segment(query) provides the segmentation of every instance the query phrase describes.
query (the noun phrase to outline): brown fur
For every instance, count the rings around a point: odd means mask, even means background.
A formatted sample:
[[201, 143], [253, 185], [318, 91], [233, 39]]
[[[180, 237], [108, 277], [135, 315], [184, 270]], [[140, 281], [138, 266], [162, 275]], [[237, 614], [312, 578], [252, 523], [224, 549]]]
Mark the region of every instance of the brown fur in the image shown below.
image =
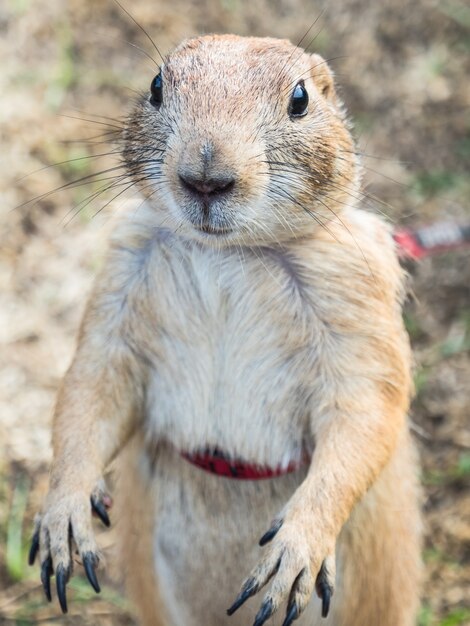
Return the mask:
[[[242, 624], [254, 617], [256, 601], [249, 602], [230, 618], [224, 614], [245, 574], [258, 591], [272, 578], [265, 600], [272, 607], [273, 623], [280, 624], [289, 598], [301, 612], [299, 624], [320, 624], [319, 573], [323, 563], [324, 583], [335, 589], [327, 626], [412, 626], [418, 605], [420, 529], [414, 455], [406, 420], [410, 394], [410, 353], [401, 318], [403, 278], [386, 224], [358, 208], [360, 172], [344, 113], [335, 91], [331, 72], [319, 55], [309, 55], [282, 41], [211, 35], [181, 44], [164, 63], [162, 107], [153, 107], [145, 97], [136, 105], [124, 136], [123, 153], [130, 175], [148, 202], [120, 220], [83, 321], [77, 352], [59, 395], [54, 422], [54, 460], [50, 489], [41, 521], [41, 560], [51, 552], [54, 564], [69, 569], [68, 534], [69, 521], [80, 553], [96, 552], [90, 521], [89, 498], [110, 461], [120, 453], [116, 500], [120, 562], [128, 590], [146, 626], [159, 623], [175, 626]], [[216, 446], [235, 458], [274, 467], [308, 452], [313, 456], [308, 469], [267, 481], [233, 481], [207, 474], [187, 463], [178, 452]], [[180, 183], [181, 170], [199, 178], [233, 175], [234, 186], [206, 206]], [[287, 114], [292, 91], [301, 78], [310, 97], [307, 116], [295, 120]], [[279, 531], [262, 552], [254, 548], [257, 539], [274, 519], [283, 521]]]

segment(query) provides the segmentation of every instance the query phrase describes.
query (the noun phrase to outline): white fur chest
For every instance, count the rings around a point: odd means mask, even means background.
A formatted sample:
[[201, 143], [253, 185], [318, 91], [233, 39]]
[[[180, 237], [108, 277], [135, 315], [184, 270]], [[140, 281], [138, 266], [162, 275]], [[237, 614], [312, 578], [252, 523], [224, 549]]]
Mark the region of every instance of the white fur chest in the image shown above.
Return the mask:
[[194, 451], [217, 447], [232, 456], [256, 463], [277, 466], [299, 458], [304, 446], [312, 446], [306, 430], [316, 353], [316, 321], [310, 295], [304, 286], [294, 259], [269, 249], [247, 250], [214, 250], [181, 240], [164, 231], [159, 231], [153, 242], [146, 269], [149, 299], [147, 326], [152, 328], [151, 362], [152, 367], [147, 396], [147, 413], [148, 435], [152, 441], [165, 440], [181, 450]]

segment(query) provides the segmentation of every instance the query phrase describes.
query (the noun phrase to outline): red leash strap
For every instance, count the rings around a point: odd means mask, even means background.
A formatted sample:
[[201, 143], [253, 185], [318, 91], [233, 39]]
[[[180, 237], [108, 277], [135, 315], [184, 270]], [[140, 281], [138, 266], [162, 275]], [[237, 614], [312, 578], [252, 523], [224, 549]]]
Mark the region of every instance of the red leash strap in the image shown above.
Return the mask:
[[398, 246], [399, 255], [403, 257], [417, 260], [432, 255], [460, 248], [464, 246], [470, 245], [470, 225], [464, 226], [460, 226], [453, 222], [437, 222], [437, 223], [415, 229], [400, 229], [396, 230], [393, 236]]
[[261, 466], [247, 463], [239, 459], [235, 460], [228, 457], [222, 452], [218, 450], [213, 450], [195, 453], [181, 452], [181, 456], [194, 465], [206, 471], [221, 476], [234, 479], [251, 480], [255, 480], [271, 478], [294, 472], [300, 468], [301, 462], [291, 462], [285, 467], [272, 468], [267, 466]]

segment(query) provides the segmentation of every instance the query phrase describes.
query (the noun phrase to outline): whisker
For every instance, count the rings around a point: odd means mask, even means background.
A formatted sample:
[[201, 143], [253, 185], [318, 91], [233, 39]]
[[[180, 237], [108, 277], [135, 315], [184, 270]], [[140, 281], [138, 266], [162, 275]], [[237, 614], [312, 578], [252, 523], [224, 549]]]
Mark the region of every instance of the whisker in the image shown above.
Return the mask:
[[120, 43], [124, 43], [130, 46], [140, 53], [144, 55], [158, 68], [159, 66], [155, 59], [144, 49], [134, 43], [122, 38], [109, 35], [107, 32], [100, 32], [100, 37], [104, 38], [108, 40]]
[[[134, 23], [144, 34], [150, 42], [154, 48], [164, 64], [164, 58], [161, 53], [159, 49], [153, 40], [148, 33], [141, 24], [136, 21], [136, 20], [127, 9], [125, 9], [123, 5], [117, 0], [113, 0], [121, 9]], [[155, 64], [158, 68], [158, 63], [153, 59], [152, 59]]]
[[21, 208], [28, 205], [44, 199], [57, 192], [68, 189], [80, 186], [82, 184], [86, 184], [89, 182], [93, 182], [93, 178], [110, 172], [119, 170], [124, 169], [124, 165], [119, 165], [114, 167], [106, 169], [96, 173], [90, 174], [64, 184], [54, 189], [39, 195], [28, 200], [13, 208], [12, 210]]
[[[124, 125], [120, 126], [119, 126], [115, 124], [111, 124], [106, 122], [102, 122], [98, 120], [94, 120], [92, 119], [73, 116], [66, 114], [57, 114], [61, 117], [92, 123], [105, 126], [109, 128], [113, 128], [121, 131], [125, 129]], [[118, 120], [113, 120], [116, 121], [120, 121]]]
[[291, 90], [294, 85], [299, 81], [299, 79], [312, 71], [321, 65], [326, 65], [334, 61], [341, 59], [347, 58], [347, 55], [340, 55], [326, 59], [325, 59], [301, 73], [282, 91], [283, 96], [284, 95]]
[[56, 167], [62, 165], [76, 162], [88, 159], [117, 155], [121, 153], [120, 149], [115, 151], [107, 152], [103, 153], [93, 154], [61, 161], [46, 165], [30, 172], [22, 176], [14, 181], [17, 183], [26, 178], [40, 172], [48, 169], [52, 167]]
[[369, 272], [371, 276], [377, 284], [377, 280], [375, 275], [362, 248], [358, 243], [355, 237], [350, 229], [334, 210], [319, 198], [317, 196], [317, 200], [329, 211], [333, 214], [333, 215], [339, 222], [346, 231], [352, 240], [355, 246], [361, 254], [363, 260], [367, 266]]
[[325, 230], [337, 243], [341, 243], [334, 234], [322, 220], [312, 211], [306, 207], [296, 198], [289, 193], [284, 189], [278, 188], [278, 192], [287, 199], [288, 199], [296, 205], [303, 209], [318, 225], [325, 229]]
[[376, 160], [389, 162], [403, 165], [407, 165], [412, 164], [412, 161], [406, 161], [399, 159], [395, 159], [377, 155], [375, 155], [361, 151], [360, 149], [348, 150], [343, 148], [339, 148], [338, 151], [345, 154], [349, 154], [362, 157], [364, 158], [368, 158]]
[[81, 212], [84, 209], [94, 200], [101, 195], [109, 190], [121, 185], [122, 184], [127, 184], [127, 177], [125, 174], [117, 179], [113, 178], [113, 182], [110, 184], [106, 184], [102, 186], [97, 190], [93, 192], [87, 196], [82, 200], [71, 207], [63, 217], [61, 222], [64, 222], [72, 212], [78, 209], [77, 214]]
[[94, 218], [119, 197], [129, 189], [134, 186], [135, 183], [132, 180], [132, 182], [125, 187], [125, 188], [120, 191], [112, 198], [108, 201], [93, 214], [93, 218]]
[[[324, 7], [298, 42], [295, 47], [290, 54], [278, 73], [276, 78], [280, 81], [282, 74], [288, 65], [290, 61], [296, 52], [300, 47], [302, 43], [311, 31], [318, 21], [323, 15], [325, 11]], [[304, 52], [302, 49], [298, 58], [300, 58]], [[318, 36], [318, 32], [316, 36]]]
[[100, 114], [95, 113], [86, 111], [84, 111], [75, 107], [70, 107], [70, 108], [73, 112], [88, 116], [93, 118], [106, 120], [110, 122], [118, 122], [123, 124], [124, 123], [124, 119], [107, 116]]

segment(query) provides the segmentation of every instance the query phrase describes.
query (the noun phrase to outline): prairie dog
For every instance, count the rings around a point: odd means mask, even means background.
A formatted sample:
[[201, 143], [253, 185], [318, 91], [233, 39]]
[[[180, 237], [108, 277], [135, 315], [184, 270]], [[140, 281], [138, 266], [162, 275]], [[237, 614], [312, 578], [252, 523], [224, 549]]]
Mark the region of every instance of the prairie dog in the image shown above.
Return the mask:
[[410, 349], [401, 318], [403, 278], [388, 228], [382, 220], [360, 209], [360, 167], [331, 72], [323, 58], [302, 51], [285, 41], [224, 35], [186, 40], [167, 57], [149, 92], [136, 103], [121, 141], [127, 172], [145, 199], [141, 207], [120, 217], [82, 322], [76, 354], [59, 393], [53, 425], [54, 456], [49, 492], [33, 538], [31, 561], [39, 550], [43, 583], [50, 598], [50, 577], [54, 570], [60, 605], [66, 610], [65, 588], [72, 569], [71, 545], [76, 545], [93, 588], [99, 589], [95, 571], [99, 558], [92, 528], [90, 502], [107, 524], [101, 476], [111, 460], [118, 456], [115, 517], [119, 522], [119, 556], [128, 591], [145, 626], [231, 626], [297, 623], [312, 626], [412, 626], [418, 605], [420, 570], [420, 522], [415, 455], [406, 424], [410, 393]]

